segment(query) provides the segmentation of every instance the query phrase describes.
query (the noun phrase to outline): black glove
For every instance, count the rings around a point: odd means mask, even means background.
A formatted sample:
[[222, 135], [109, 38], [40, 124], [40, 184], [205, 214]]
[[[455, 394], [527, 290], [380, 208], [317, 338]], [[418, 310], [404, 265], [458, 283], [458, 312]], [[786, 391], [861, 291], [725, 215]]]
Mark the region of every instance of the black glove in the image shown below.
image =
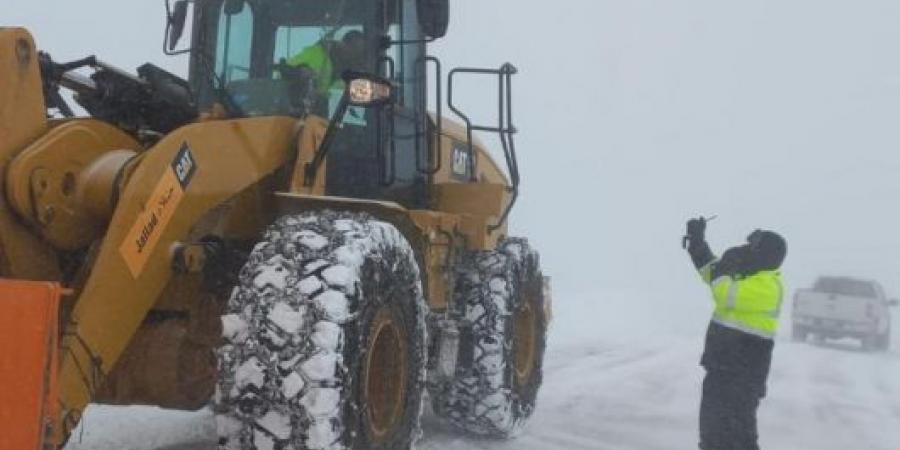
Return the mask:
[[688, 251], [696, 268], [699, 269], [716, 259], [705, 240], [705, 232], [708, 219], [700, 217], [687, 221], [687, 231], [682, 240], [682, 247]]
[[698, 218], [692, 219], [687, 222], [687, 231], [686, 235], [691, 241], [696, 242], [700, 242], [705, 240], [706, 219], [702, 217]]

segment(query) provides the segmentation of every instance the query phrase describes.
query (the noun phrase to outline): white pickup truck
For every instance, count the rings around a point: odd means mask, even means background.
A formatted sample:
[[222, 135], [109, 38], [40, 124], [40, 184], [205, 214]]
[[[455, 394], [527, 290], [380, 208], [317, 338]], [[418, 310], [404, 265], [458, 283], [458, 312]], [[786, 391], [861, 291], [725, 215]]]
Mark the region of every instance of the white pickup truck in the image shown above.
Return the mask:
[[811, 289], [801, 289], [795, 293], [793, 307], [793, 340], [804, 341], [811, 335], [818, 340], [843, 338], [847, 337], [859, 339], [863, 348], [867, 350], [888, 350], [891, 339], [891, 317], [889, 307], [897, 305], [897, 300], [887, 298], [880, 284], [876, 282], [846, 277], [819, 277]]

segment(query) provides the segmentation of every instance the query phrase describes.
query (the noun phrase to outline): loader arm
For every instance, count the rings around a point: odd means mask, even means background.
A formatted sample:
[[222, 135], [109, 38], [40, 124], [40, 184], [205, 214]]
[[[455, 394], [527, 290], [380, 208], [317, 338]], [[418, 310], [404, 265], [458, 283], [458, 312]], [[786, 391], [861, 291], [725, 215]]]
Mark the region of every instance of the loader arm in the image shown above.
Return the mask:
[[126, 184], [88, 279], [63, 330], [59, 384], [63, 423], [56, 444], [62, 444], [77, 422], [81, 412], [101, 387], [103, 378], [113, 367], [172, 276], [172, 247], [176, 242], [185, 238], [200, 218], [210, 210], [289, 163], [295, 154], [294, 144], [299, 122], [289, 118], [259, 118], [228, 121], [206, 122], [175, 130], [146, 153]]

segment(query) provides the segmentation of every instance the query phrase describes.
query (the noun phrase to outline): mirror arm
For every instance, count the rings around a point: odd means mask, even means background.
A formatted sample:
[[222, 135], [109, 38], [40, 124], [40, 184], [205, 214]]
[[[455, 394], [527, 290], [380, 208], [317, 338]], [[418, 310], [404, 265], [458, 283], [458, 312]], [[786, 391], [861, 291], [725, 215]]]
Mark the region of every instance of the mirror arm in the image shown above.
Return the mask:
[[345, 114], [349, 106], [349, 94], [345, 91], [336, 110], [334, 116], [329, 123], [322, 141], [319, 146], [312, 160], [305, 165], [304, 184], [307, 187], [312, 187], [315, 181], [316, 175], [330, 148], [332, 142], [337, 132], [338, 123], [342, 121]]
[[[350, 106], [358, 106], [371, 107], [392, 104], [394, 93], [389, 81], [370, 74], [348, 70], [342, 74], [342, 78], [346, 84], [344, 91], [335, 111], [330, 120], [324, 136], [312, 159], [304, 168], [304, 186], [309, 187], [313, 186], [319, 169], [324, 161], [334, 139], [338, 129], [341, 125]], [[382, 84], [388, 91], [387, 97], [368, 98], [366, 104], [360, 104], [364, 100], [359, 99], [351, 101], [352, 97], [351, 91], [355, 81], [367, 81], [371, 83]], [[384, 152], [383, 148], [375, 148], [379, 154]], [[379, 134], [383, 124], [379, 120]], [[394, 133], [392, 120], [390, 132]], [[395, 153], [395, 149], [391, 147], [392, 157]], [[393, 167], [390, 177], [394, 177]], [[384, 174], [383, 179], [388, 175]]]

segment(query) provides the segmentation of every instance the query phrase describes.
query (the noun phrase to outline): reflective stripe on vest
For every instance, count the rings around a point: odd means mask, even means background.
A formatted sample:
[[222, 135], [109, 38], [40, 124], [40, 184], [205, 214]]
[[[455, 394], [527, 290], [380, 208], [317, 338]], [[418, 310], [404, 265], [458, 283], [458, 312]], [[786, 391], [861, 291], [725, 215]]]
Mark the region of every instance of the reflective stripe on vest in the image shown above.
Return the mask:
[[714, 316], [712, 322], [728, 328], [734, 329], [739, 331], [757, 336], [766, 339], [774, 339], [775, 334], [755, 329], [744, 325], [738, 322], [724, 319]]
[[776, 319], [779, 318], [781, 311], [783, 303], [783, 286], [779, 279], [779, 281], [777, 285], [779, 293], [778, 294], [779, 298], [776, 309], [772, 312], [772, 317]]
[[732, 281], [730, 285], [728, 291], [726, 302], [726, 307], [731, 310], [735, 309], [735, 306], [737, 301], [737, 297], [739, 282]]

